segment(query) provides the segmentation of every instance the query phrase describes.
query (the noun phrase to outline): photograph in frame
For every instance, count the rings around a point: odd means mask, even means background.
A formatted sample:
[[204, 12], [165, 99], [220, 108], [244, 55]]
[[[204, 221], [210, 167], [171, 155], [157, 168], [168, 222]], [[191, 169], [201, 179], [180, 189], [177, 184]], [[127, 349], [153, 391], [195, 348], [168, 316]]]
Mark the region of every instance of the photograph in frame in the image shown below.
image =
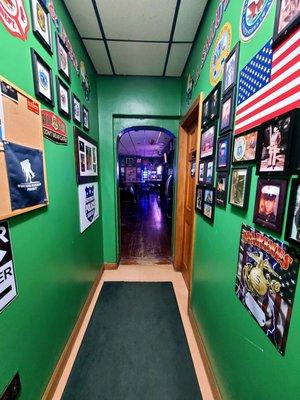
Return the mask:
[[202, 117], [202, 127], [206, 126], [209, 122], [210, 118], [210, 98], [208, 95], [204, 101], [203, 100]]
[[82, 112], [81, 105], [80, 101], [76, 95], [72, 94], [72, 109], [73, 121], [79, 124], [81, 124], [82, 120]]
[[203, 196], [203, 216], [212, 223], [214, 221], [215, 201], [215, 188], [206, 188], [205, 186]]
[[235, 135], [233, 139], [234, 140], [233, 145], [233, 152], [232, 163], [234, 164], [252, 162], [256, 161], [259, 130], [257, 128], [239, 135]]
[[235, 87], [231, 92], [227, 93], [223, 98], [221, 103], [220, 114], [220, 135], [221, 135], [233, 129], [234, 120], [235, 106]]
[[288, 210], [288, 215], [285, 236], [285, 240], [286, 240], [294, 244], [299, 245], [300, 243], [300, 178], [296, 179], [293, 179], [292, 182], [290, 198]]
[[250, 184], [252, 171], [251, 167], [246, 167], [244, 168], [236, 168], [232, 169], [230, 187], [229, 203], [234, 206], [238, 207], [244, 210], [248, 209], [249, 196]]
[[199, 164], [199, 173], [198, 182], [200, 183], [204, 183], [205, 177], [205, 167], [206, 163], [204, 161], [200, 161]]
[[300, 0], [277, 0], [276, 14], [273, 38], [273, 45], [274, 47], [281, 43], [282, 40], [295, 28], [299, 25], [300, 19]]
[[221, 92], [221, 82], [219, 82], [211, 92], [210, 97], [210, 119], [211, 121], [219, 117], [220, 102]]
[[57, 75], [56, 80], [57, 92], [58, 108], [59, 112], [63, 115], [69, 119], [71, 114], [70, 109], [70, 92], [68, 87]]
[[54, 99], [53, 80], [52, 71], [50, 67], [38, 54], [34, 49], [31, 49], [31, 53], [33, 73], [34, 85], [35, 91], [35, 95], [44, 102], [53, 107], [54, 105]]
[[228, 186], [229, 174], [226, 172], [219, 172], [217, 173], [216, 182], [216, 204], [223, 207], [226, 207], [227, 200]]
[[87, 132], [90, 128], [89, 121], [89, 113], [88, 109], [84, 106], [82, 108], [82, 117], [83, 123], [83, 127]]
[[198, 185], [196, 187], [196, 197], [195, 206], [196, 212], [197, 212], [201, 214], [203, 213], [203, 202], [204, 188], [202, 186]]
[[98, 144], [96, 141], [76, 127], [74, 127], [75, 158], [76, 164], [76, 171], [77, 183], [80, 184], [94, 182], [98, 180], [99, 171], [98, 148]]
[[210, 159], [205, 161], [205, 171], [204, 184], [207, 185], [213, 185], [214, 181], [214, 175], [215, 163], [214, 159]]
[[59, 35], [56, 32], [56, 38], [57, 56], [58, 70], [61, 75], [69, 82], [71, 81], [71, 73], [70, 62], [68, 54], [68, 50], [66, 46]]
[[225, 171], [229, 170], [230, 166], [231, 158], [231, 133], [221, 137], [218, 139], [217, 148], [217, 171]]
[[213, 156], [215, 151], [216, 131], [216, 123], [211, 126], [204, 129], [202, 133], [201, 138], [200, 158], [202, 159]]
[[32, 29], [34, 34], [37, 38], [43, 45], [50, 54], [52, 54], [52, 36], [50, 16], [49, 12], [43, 1], [39, 0], [30, 0], [31, 12], [32, 25]]
[[223, 95], [227, 93], [236, 85], [238, 68], [239, 54], [240, 47], [240, 43], [238, 42], [233, 49], [226, 59], [224, 64], [223, 85]]

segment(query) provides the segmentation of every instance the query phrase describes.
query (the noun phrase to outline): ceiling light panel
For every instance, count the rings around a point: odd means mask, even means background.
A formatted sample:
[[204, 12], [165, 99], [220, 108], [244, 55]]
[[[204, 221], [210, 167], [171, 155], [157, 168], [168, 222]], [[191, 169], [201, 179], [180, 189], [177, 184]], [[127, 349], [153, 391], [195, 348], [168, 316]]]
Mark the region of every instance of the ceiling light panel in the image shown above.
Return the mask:
[[204, 10], [208, 0], [181, 0], [181, 2], [178, 14], [177, 22], [174, 34], [174, 41], [193, 41], [198, 27], [203, 15]]
[[64, 1], [73, 20], [81, 36], [81, 37], [102, 38], [96, 17], [94, 10], [93, 5], [91, 0], [84, 0], [86, 1], [78, 0], [66, 0]]

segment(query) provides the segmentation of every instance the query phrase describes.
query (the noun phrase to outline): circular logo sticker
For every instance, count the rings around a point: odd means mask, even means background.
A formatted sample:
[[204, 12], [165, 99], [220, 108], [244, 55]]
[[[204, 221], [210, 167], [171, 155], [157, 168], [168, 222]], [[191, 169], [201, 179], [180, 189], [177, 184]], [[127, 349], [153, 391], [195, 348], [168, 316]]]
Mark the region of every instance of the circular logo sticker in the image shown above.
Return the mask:
[[223, 74], [224, 64], [225, 59], [229, 55], [231, 46], [232, 34], [232, 28], [230, 23], [225, 23], [218, 35], [216, 41], [213, 51], [210, 64], [210, 82], [213, 87], [221, 80]]
[[41, 85], [44, 89], [48, 89], [48, 78], [46, 74], [43, 70], [40, 70], [39, 72], [39, 76]]
[[234, 157], [237, 161], [241, 161], [243, 158], [245, 154], [246, 148], [246, 141], [244, 137], [241, 137], [236, 139], [236, 142], [234, 150]]
[[241, 16], [240, 25], [240, 36], [243, 41], [247, 41], [251, 39], [259, 29], [264, 21], [272, 5], [274, 0], [244, 0]]

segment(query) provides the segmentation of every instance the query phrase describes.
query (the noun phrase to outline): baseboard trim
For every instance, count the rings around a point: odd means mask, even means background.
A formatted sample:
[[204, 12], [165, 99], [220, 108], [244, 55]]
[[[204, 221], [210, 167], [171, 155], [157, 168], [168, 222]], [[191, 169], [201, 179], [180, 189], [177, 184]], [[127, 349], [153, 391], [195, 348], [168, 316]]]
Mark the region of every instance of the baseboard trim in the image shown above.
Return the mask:
[[119, 266], [118, 263], [104, 263], [104, 270], [117, 270]]
[[72, 332], [62, 353], [57, 364], [50, 380], [43, 395], [42, 400], [52, 400], [61, 378], [70, 356], [72, 350], [82, 326], [85, 318], [94, 296], [97, 288], [100, 282], [104, 269], [103, 265], [102, 265], [89, 293], [84, 305], [80, 313]]
[[208, 356], [200, 329], [197, 321], [193, 312], [190, 306], [188, 310], [189, 317], [193, 331], [197, 344], [203, 363], [207, 377], [209, 381], [213, 396], [215, 400], [222, 400], [222, 396], [215, 376]]

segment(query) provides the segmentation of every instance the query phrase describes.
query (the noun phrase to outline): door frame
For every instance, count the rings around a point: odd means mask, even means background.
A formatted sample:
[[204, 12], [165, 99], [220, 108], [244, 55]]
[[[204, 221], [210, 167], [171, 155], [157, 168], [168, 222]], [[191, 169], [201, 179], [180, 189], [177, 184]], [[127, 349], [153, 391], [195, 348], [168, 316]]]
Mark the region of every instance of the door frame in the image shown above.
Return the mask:
[[[201, 128], [202, 114], [202, 109], [203, 93], [201, 92], [190, 107], [188, 111], [180, 121], [178, 144], [179, 142], [177, 164], [178, 168], [177, 173], [177, 191], [176, 200], [177, 198], [175, 215], [176, 220], [175, 239], [175, 247], [173, 263], [175, 269], [184, 272], [182, 267], [183, 251], [184, 212], [186, 176], [186, 170], [187, 156], [186, 152], [187, 146], [187, 131], [189, 126], [197, 121], [196, 140], [196, 167], [195, 171], [196, 183], [198, 183], [198, 178], [200, 155]], [[184, 273], [183, 274], [189, 293], [191, 293], [193, 271], [195, 239], [196, 217], [196, 212], [194, 206], [193, 213], [192, 244], [191, 245], [191, 268], [189, 280], [187, 278]], [[196, 190], [196, 186], [195, 184], [194, 190]]]

